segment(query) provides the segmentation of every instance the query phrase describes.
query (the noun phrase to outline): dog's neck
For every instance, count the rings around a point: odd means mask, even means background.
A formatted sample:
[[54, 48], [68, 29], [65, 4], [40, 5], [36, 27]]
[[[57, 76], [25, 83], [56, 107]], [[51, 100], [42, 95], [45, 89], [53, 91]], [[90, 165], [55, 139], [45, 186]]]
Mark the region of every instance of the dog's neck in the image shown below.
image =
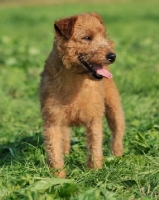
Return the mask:
[[86, 79], [81, 75], [72, 71], [71, 69], [66, 68], [63, 64], [61, 56], [60, 57], [59, 52], [55, 43], [53, 49], [48, 58], [46, 61], [45, 69], [44, 72], [51, 81], [51, 85], [53, 93], [56, 92], [56, 96], [59, 93], [60, 98], [64, 99], [64, 98], [69, 101], [72, 97], [72, 93], [75, 97], [75, 93], [78, 94], [78, 90], [79, 91], [82, 84], [84, 84]]

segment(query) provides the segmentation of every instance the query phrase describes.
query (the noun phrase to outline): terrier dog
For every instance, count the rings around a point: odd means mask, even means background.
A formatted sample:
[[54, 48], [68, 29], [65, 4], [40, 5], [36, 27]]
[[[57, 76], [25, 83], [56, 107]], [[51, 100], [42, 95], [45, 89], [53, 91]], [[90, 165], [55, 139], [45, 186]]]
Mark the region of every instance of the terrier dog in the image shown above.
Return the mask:
[[122, 142], [124, 133], [125, 121], [119, 95], [108, 66], [114, 62], [116, 58], [114, 51], [114, 42], [108, 40], [105, 27], [101, 17], [97, 13], [86, 14], [88, 13], [82, 14], [59, 20], [54, 22], [55, 38], [53, 48], [45, 64], [44, 69], [41, 75], [40, 95], [41, 111], [44, 124], [44, 137], [48, 162], [50, 167], [56, 170], [56, 175], [62, 178], [65, 177], [63, 154], [69, 154], [70, 148], [70, 131], [68, 127], [84, 125], [86, 129], [88, 156], [88, 168], [102, 168], [102, 161], [103, 157], [102, 150], [102, 139], [103, 137], [102, 122], [103, 117], [106, 116], [110, 128], [112, 133], [112, 151], [115, 156], [122, 156], [123, 145]]

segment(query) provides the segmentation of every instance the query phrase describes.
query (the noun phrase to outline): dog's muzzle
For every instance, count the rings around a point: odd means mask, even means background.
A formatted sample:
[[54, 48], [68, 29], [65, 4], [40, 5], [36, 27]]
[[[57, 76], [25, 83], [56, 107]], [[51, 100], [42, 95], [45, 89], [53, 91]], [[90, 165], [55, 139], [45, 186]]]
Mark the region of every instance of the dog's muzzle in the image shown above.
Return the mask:
[[[96, 64], [89, 64], [89, 63], [85, 61], [85, 57], [84, 55], [80, 55], [79, 54], [78, 59], [88, 70], [94, 78], [99, 80], [103, 78], [104, 77], [108, 78], [108, 79], [112, 78], [112, 74], [107, 70], [102, 67], [102, 65]], [[115, 59], [116, 55], [112, 53], [111, 55], [107, 55], [109, 58], [109, 62], [111, 63], [115, 61]]]
[[96, 73], [96, 72], [93, 67], [94, 66], [88, 63], [89, 62], [84, 61], [84, 56], [82, 55], [81, 54], [78, 58], [81, 63], [86, 67], [94, 78], [99, 80], [103, 78], [103, 76]]

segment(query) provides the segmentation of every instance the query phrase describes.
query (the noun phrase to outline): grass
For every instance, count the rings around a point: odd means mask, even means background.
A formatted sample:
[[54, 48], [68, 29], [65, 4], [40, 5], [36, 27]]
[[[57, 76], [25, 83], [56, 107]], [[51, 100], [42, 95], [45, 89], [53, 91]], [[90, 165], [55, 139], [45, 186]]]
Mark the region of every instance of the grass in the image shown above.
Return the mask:
[[[4, 6], [0, 8], [1, 15], [0, 22], [0, 117], [0, 199], [5, 200], [11, 199], [48, 200], [52, 199], [91, 200], [106, 199], [108, 200], [159, 199], [159, 102], [159, 95], [158, 91], [159, 81], [159, 66], [158, 62], [159, 58], [158, 50], [159, 34], [158, 36], [159, 28], [158, 24], [159, 18], [158, 8], [159, 4], [157, 1], [145, 2], [142, 1], [125, 3], [116, 2], [105, 4], [87, 3], [80, 2], [77, 7], [76, 3], [67, 3], [58, 5], [18, 6]], [[61, 180], [54, 177], [50, 172], [46, 163], [42, 135], [41, 137], [42, 130], [38, 97], [39, 75], [43, 68], [44, 62], [52, 47], [53, 39], [53, 22], [55, 19], [83, 12], [95, 11], [101, 14], [107, 27], [108, 32], [111, 38], [115, 41], [116, 45], [117, 61], [111, 67], [113, 74], [121, 95], [126, 121], [126, 132], [124, 140], [124, 156], [119, 158], [114, 158], [111, 153], [109, 146], [110, 134], [104, 119], [104, 131], [105, 135], [103, 148], [104, 154], [104, 165], [102, 170], [88, 170], [85, 165], [86, 157], [86, 153], [85, 138], [83, 128], [73, 128], [71, 156], [65, 158], [67, 173], [67, 178]]]

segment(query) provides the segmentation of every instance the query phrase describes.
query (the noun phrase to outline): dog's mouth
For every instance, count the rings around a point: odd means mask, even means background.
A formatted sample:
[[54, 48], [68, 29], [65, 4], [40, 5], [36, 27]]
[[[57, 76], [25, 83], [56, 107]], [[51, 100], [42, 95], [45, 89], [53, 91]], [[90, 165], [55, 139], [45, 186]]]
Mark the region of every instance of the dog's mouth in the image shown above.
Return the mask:
[[88, 62], [84, 61], [83, 56], [79, 56], [78, 58], [80, 62], [84, 65], [95, 79], [102, 79], [104, 77], [110, 79], [113, 77], [112, 75], [108, 70], [104, 69], [102, 65], [96, 64], [89, 64]]

